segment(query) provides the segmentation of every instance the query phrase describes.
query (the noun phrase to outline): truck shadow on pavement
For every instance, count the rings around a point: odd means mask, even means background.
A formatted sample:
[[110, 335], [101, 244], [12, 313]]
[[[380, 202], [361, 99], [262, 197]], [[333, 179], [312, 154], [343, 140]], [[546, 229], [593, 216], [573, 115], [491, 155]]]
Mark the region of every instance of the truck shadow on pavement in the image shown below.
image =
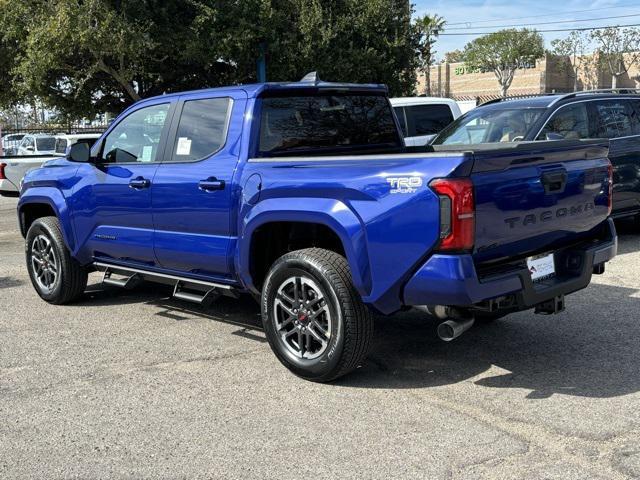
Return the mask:
[[[515, 314], [490, 324], [478, 324], [462, 336], [449, 344], [441, 341], [436, 336], [438, 321], [414, 310], [390, 317], [376, 316], [374, 344], [368, 357], [359, 370], [333, 383], [342, 387], [385, 389], [435, 387], [469, 381], [478, 387], [521, 389], [529, 399], [546, 398], [558, 393], [583, 397], [610, 398], [637, 392], [640, 388], [640, 350], [636, 341], [640, 336], [640, 283], [637, 289], [594, 283], [585, 290], [567, 298], [567, 312], [552, 316], [533, 315], [532, 311]], [[160, 285], [146, 284], [130, 292], [94, 285], [89, 288], [85, 299], [76, 305], [109, 305], [145, 302], [157, 308], [156, 316], [162, 321], [188, 321], [202, 318], [239, 326], [232, 334], [262, 343], [266, 342], [261, 325], [259, 305], [247, 295], [238, 300], [221, 298], [212, 307], [206, 308], [171, 298], [171, 289]], [[639, 227], [630, 223], [622, 223], [618, 226], [620, 237], [620, 256], [640, 250]]]
[[419, 388], [439, 386], [468, 381], [485, 388], [518, 388], [531, 391], [525, 394], [529, 399], [546, 398], [556, 393], [585, 397], [608, 398], [634, 393], [640, 390], [640, 350], [636, 344], [640, 334], [640, 294], [634, 289], [594, 284], [585, 291], [569, 299], [567, 312], [553, 316], [539, 316], [527, 311], [489, 324], [479, 324], [452, 343], [441, 342], [436, 335], [437, 321], [416, 312], [409, 312], [390, 318], [377, 318], [375, 342], [367, 361], [360, 370], [338, 382], [342, 386], [366, 388]]

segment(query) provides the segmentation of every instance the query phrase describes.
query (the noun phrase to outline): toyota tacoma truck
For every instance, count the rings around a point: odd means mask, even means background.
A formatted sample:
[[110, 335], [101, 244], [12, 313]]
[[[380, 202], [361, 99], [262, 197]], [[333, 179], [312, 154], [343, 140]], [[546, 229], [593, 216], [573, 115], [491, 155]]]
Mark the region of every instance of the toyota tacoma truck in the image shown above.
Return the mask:
[[206, 305], [220, 297], [250, 293], [260, 300], [265, 335], [278, 359], [295, 374], [314, 381], [330, 381], [355, 369], [367, 354], [373, 331], [372, 312], [387, 314], [414, 307], [442, 320], [437, 332], [449, 341], [468, 329], [476, 318], [489, 319], [530, 308], [543, 315], [563, 311], [565, 295], [583, 289], [616, 253], [617, 237], [611, 219], [611, 173], [607, 141], [577, 140], [407, 149], [384, 86], [321, 82], [313, 74], [299, 82], [246, 85], [166, 95], [141, 101], [126, 109], [90, 150], [86, 144], [73, 145], [68, 156], [25, 175], [18, 207], [19, 224], [25, 238], [27, 268], [35, 290], [47, 303], [62, 304], [77, 300], [84, 292], [89, 271], [101, 271], [103, 284], [129, 289], [146, 280], [172, 285], [174, 298]]

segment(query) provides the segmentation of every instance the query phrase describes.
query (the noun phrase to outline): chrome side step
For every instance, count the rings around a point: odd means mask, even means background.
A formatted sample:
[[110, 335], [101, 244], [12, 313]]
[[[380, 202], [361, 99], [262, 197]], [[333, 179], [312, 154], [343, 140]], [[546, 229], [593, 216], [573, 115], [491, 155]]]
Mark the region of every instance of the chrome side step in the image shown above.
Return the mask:
[[107, 268], [104, 272], [102, 283], [105, 284], [122, 288], [128, 290], [130, 290], [138, 286], [143, 280], [142, 276], [137, 273], [133, 273], [129, 276], [124, 275], [120, 278], [114, 278], [113, 276], [114, 274], [118, 275], [118, 274]]
[[174, 288], [173, 297], [178, 299], [195, 303], [205, 306], [210, 306], [222, 293], [217, 288], [213, 288], [203, 291], [194, 286], [190, 286], [184, 282], [178, 280]]
[[100, 262], [95, 262], [94, 266], [98, 269], [104, 271], [102, 283], [108, 285], [129, 289], [134, 288], [146, 279], [170, 284], [174, 282], [173, 297], [181, 300], [193, 302], [207, 307], [222, 295], [239, 299], [239, 293], [230, 285], [222, 284], [159, 273], [128, 267], [123, 267]]

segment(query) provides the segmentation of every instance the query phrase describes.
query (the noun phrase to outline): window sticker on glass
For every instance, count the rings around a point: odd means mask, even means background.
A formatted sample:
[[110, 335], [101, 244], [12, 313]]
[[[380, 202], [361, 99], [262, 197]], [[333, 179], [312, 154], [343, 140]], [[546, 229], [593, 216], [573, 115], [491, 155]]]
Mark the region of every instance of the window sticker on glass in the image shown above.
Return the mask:
[[152, 156], [153, 150], [153, 146], [143, 146], [142, 153], [140, 160], [142, 162], [151, 162], [153, 161]]
[[187, 137], [180, 137], [178, 140], [177, 146], [176, 155], [190, 155], [191, 150], [191, 146], [192, 140]]

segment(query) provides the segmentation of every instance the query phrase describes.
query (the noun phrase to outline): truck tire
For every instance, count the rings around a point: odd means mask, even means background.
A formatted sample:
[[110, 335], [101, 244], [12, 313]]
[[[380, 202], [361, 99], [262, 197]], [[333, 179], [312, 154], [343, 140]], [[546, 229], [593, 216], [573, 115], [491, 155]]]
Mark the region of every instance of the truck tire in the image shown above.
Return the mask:
[[316, 248], [310, 248], [289, 253], [279, 258], [270, 269], [262, 290], [261, 305], [263, 324], [268, 341], [277, 358], [293, 373], [305, 379], [318, 382], [328, 382], [344, 375], [357, 368], [368, 352], [373, 334], [373, 318], [353, 285], [348, 264], [345, 258], [332, 251]]
[[83, 293], [87, 284], [87, 271], [72, 257], [63, 239], [59, 221], [56, 217], [43, 217], [34, 221], [27, 232], [25, 244], [27, 267], [31, 281], [36, 291], [42, 299], [52, 304], [66, 304], [79, 298]]

